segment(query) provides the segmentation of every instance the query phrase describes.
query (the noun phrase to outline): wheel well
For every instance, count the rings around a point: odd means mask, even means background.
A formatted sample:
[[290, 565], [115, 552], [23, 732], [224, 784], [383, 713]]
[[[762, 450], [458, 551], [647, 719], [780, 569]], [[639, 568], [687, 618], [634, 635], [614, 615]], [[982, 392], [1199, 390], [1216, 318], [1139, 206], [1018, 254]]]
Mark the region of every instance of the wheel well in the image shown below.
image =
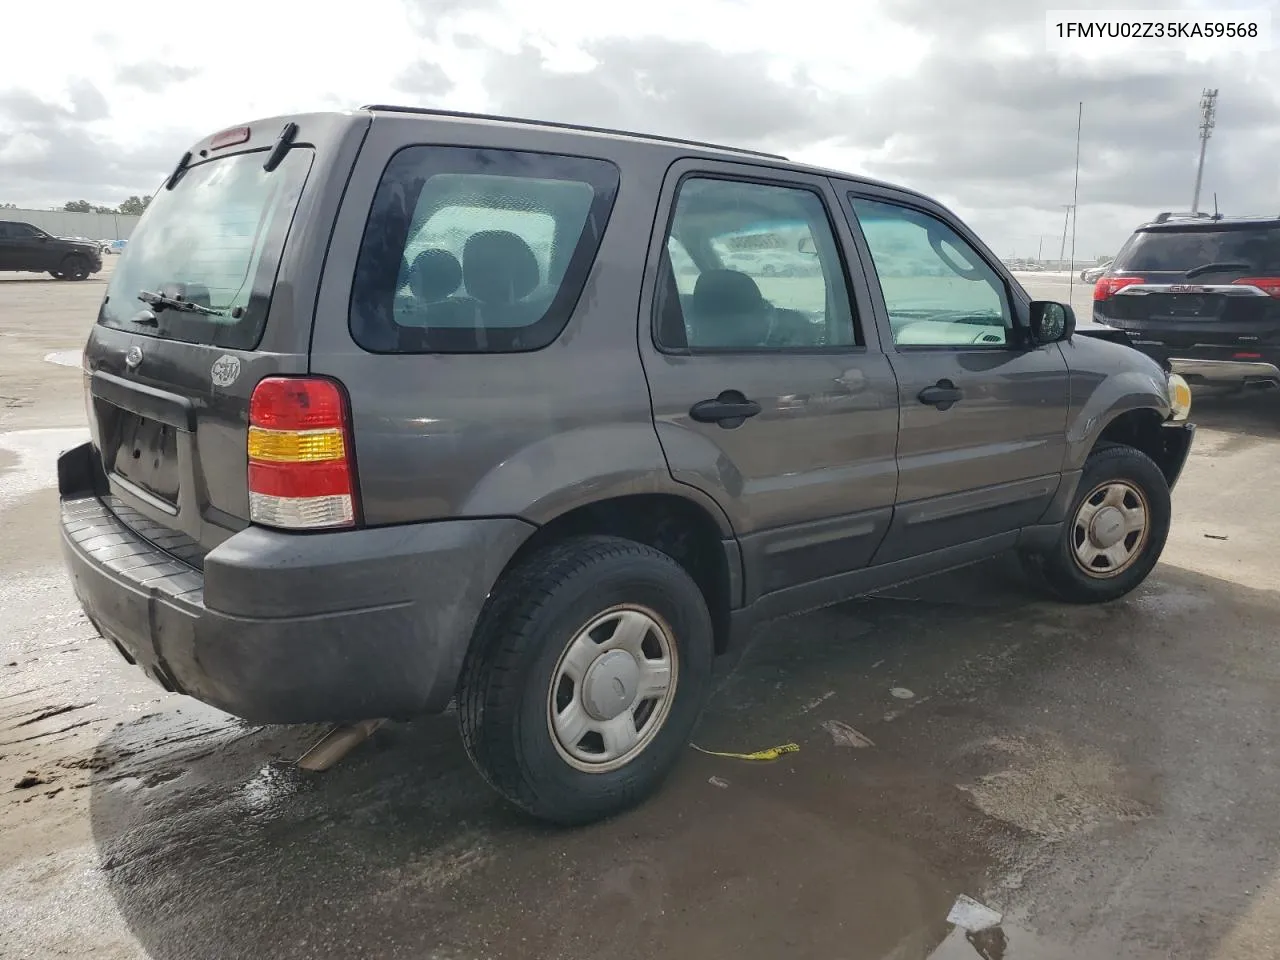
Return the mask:
[[703, 508], [680, 496], [660, 494], [645, 494], [619, 497], [588, 504], [570, 511], [545, 524], [522, 545], [509, 563], [514, 564], [542, 548], [569, 537], [587, 535], [612, 535], [645, 544], [668, 555], [683, 567], [703, 593], [713, 622], [716, 653], [725, 652], [729, 637], [730, 577], [719, 527]]
[[1172, 483], [1178, 467], [1178, 453], [1169, 443], [1168, 431], [1163, 429], [1164, 417], [1157, 411], [1150, 409], [1129, 410], [1118, 416], [1108, 424], [1099, 437], [1094, 447], [1095, 451], [1109, 445], [1124, 445], [1138, 449], [1151, 458], [1160, 468], [1168, 480]]

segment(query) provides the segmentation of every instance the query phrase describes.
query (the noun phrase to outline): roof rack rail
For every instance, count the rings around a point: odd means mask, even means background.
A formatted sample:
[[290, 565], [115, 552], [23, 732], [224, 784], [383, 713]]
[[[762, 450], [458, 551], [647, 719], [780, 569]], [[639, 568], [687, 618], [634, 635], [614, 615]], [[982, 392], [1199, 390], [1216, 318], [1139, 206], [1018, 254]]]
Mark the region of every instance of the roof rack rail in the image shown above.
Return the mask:
[[1205, 212], [1173, 212], [1165, 211], [1156, 216], [1154, 223], [1163, 223], [1173, 219], [1215, 219], [1214, 216]]
[[429, 108], [382, 104], [362, 105], [361, 110], [405, 113], [463, 119], [494, 121], [533, 125], [569, 130], [637, 138], [731, 152], [789, 162], [787, 157], [777, 154], [695, 140], [623, 130], [562, 122]]

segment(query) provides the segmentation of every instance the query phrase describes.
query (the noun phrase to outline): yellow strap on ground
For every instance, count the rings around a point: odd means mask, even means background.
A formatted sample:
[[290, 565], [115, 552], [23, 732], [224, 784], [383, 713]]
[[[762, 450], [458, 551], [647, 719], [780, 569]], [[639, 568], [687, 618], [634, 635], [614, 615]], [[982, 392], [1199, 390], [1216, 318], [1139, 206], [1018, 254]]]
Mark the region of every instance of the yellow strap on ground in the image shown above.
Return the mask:
[[710, 751], [691, 743], [692, 748], [704, 754], [718, 757], [750, 761], [773, 761], [785, 754], [798, 752], [800, 748], [798, 744], [788, 743], [751, 753], [741, 753]]

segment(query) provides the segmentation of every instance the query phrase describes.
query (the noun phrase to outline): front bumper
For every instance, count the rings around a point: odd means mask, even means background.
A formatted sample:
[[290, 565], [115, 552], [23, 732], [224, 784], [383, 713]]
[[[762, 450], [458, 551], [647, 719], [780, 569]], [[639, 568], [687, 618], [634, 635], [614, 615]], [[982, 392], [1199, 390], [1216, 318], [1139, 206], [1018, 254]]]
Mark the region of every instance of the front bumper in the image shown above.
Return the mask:
[[168, 691], [186, 694], [247, 720], [266, 723], [339, 722], [414, 715], [443, 709], [451, 698], [472, 631], [493, 582], [534, 526], [517, 519], [462, 520], [330, 533], [290, 534], [249, 526], [206, 554], [203, 572], [181, 562], [127, 527], [98, 496], [73, 479], [76, 464], [89, 459], [79, 447], [59, 459], [62, 548], [77, 596], [95, 627], [127, 659]]
[[1187, 462], [1196, 431], [1196, 425], [1190, 421], [1176, 422], [1171, 421], [1161, 425], [1160, 434], [1163, 451], [1159, 464], [1166, 477], [1170, 491], [1175, 487]]

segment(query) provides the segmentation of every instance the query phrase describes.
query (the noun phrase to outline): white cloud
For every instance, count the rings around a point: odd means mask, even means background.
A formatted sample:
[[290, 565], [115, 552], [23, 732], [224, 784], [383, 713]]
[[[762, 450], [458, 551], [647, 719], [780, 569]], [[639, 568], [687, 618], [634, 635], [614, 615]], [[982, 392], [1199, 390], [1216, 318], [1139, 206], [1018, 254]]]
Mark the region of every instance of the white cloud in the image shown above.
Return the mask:
[[[967, 216], [1003, 255], [1061, 231], [1061, 203], [1069, 202], [1076, 101], [1085, 100], [1085, 144], [1081, 180], [1081, 242], [1088, 250], [1112, 251], [1136, 220], [1188, 202], [1195, 155], [1195, 100], [1201, 86], [1221, 87], [1220, 127], [1211, 146], [1205, 191], [1221, 190], [1226, 208], [1275, 202], [1272, 158], [1279, 138], [1280, 69], [1270, 56], [1104, 53], [1064, 58], [1046, 49], [1044, 10], [1060, 4], [1005, 0], [905, 0], [836, 4], [826, 0], [646, 0], [640, 7], [585, 0], [369, 0], [328, 8], [294, 0], [219, 0], [217, 4], [184, 5], [165, 0], [62, 0], [56, 16], [28, 17], [0, 66], [0, 200], [51, 206], [73, 198], [116, 204], [130, 193], [149, 192], [189, 143], [214, 131], [267, 115], [409, 101], [463, 110], [519, 112], [710, 139], [740, 137], [795, 158], [896, 180], [937, 194]], [[1171, 0], [1122, 6], [1177, 7]]]

